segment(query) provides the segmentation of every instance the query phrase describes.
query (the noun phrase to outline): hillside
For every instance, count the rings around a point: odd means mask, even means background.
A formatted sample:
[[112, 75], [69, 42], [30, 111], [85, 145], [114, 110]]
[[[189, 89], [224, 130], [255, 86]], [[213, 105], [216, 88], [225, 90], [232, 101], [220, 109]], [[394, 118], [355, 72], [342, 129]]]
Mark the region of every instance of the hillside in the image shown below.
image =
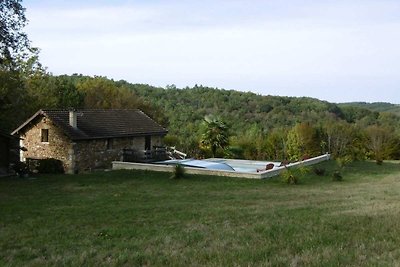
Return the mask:
[[[231, 129], [233, 134], [239, 136], [252, 129], [259, 132], [267, 133], [277, 128], [287, 129], [299, 122], [308, 122], [317, 126], [321, 126], [331, 120], [356, 123], [362, 127], [378, 123], [382, 117], [380, 113], [363, 107], [343, 106], [328, 102], [306, 97], [297, 97], [265, 96], [248, 92], [244, 92], [199, 86], [190, 87], [179, 89], [174, 87], [158, 88], [141, 84], [131, 84], [120, 80], [117, 85], [128, 87], [147, 102], [164, 111], [164, 115], [169, 122], [168, 127], [172, 135], [176, 135], [187, 144], [198, 141], [201, 123], [205, 115], [212, 114], [217, 115], [227, 122]], [[394, 125], [399, 122], [399, 117], [392, 115], [384, 116], [388, 124]]]
[[389, 112], [397, 115], [400, 116], [400, 105], [396, 104], [393, 104], [385, 102], [375, 102], [371, 103], [361, 102], [350, 102], [346, 103], [342, 103], [338, 104], [340, 107], [346, 107], [350, 106], [355, 107], [367, 109], [372, 111], [381, 112]]
[[[373, 111], [366, 108], [350, 105], [340, 105], [307, 97], [286, 97], [266, 95], [200, 86], [188, 87], [180, 89], [173, 86], [162, 88], [144, 84], [133, 84], [122, 80], [116, 81], [103, 77], [91, 77], [80, 75], [67, 75], [56, 76], [40, 72], [34, 75], [28, 76], [20, 81], [20, 86], [8, 91], [6, 95], [7, 105], [3, 105], [0, 115], [0, 128], [11, 131], [41, 108], [54, 109], [76, 108], [97, 109], [122, 108], [126, 109], [137, 108], [141, 109], [169, 130], [169, 135], [165, 140], [167, 145], [174, 146], [194, 157], [208, 157], [208, 147], [200, 143], [205, 127], [204, 116], [213, 115], [228, 126], [229, 150], [220, 149], [219, 156], [253, 159], [286, 159], [290, 153], [292, 157], [315, 155], [329, 151], [337, 156], [349, 155], [353, 158], [369, 158], [375, 153], [370, 145], [368, 134], [386, 135], [384, 147], [390, 150], [384, 152], [384, 158], [400, 158], [399, 153], [393, 154], [400, 142], [400, 117], [392, 113]], [[380, 129], [368, 129], [374, 125]], [[382, 151], [382, 144], [377, 147]]]

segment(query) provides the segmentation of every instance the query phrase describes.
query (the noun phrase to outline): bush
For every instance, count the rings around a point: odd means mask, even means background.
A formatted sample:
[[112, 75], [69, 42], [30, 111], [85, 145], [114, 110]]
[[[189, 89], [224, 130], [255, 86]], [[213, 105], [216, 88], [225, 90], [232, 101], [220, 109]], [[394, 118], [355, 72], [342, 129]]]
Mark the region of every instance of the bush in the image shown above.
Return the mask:
[[245, 157], [243, 156], [244, 152], [244, 149], [239, 146], [231, 146], [226, 149], [225, 150], [225, 155], [223, 155], [227, 158], [241, 159]]
[[29, 171], [28, 165], [24, 162], [17, 162], [13, 167], [13, 169], [15, 172], [19, 177], [23, 177], [28, 176], [30, 172]]
[[174, 170], [172, 176], [169, 178], [174, 179], [178, 179], [183, 178], [185, 171], [184, 167], [180, 164], [178, 164], [174, 166]]
[[297, 168], [297, 172], [298, 172], [300, 176], [304, 176], [310, 172], [310, 168], [306, 166], [305, 166], [302, 164], [301, 166]]
[[51, 173], [55, 174], [60, 173], [64, 173], [64, 168], [62, 162], [62, 161], [53, 158], [49, 158], [47, 159], [39, 159], [37, 163], [37, 171], [40, 173]]
[[347, 155], [343, 157], [338, 157], [336, 160], [337, 163], [340, 168], [342, 169], [346, 166], [350, 164], [352, 162], [352, 158], [349, 156]]
[[324, 176], [325, 174], [325, 169], [323, 168], [314, 167], [313, 170], [314, 173], [319, 176]]
[[338, 169], [334, 171], [333, 176], [333, 180], [336, 181], [342, 181], [343, 179], [343, 175], [342, 177], [341, 171], [343, 171], [347, 165], [349, 165], [353, 160], [351, 156], [347, 155], [343, 157], [340, 157], [336, 158], [336, 162], [339, 168]]
[[295, 167], [290, 169], [286, 167], [285, 168], [285, 169], [280, 175], [285, 183], [290, 184], [298, 184], [301, 178], [303, 177], [310, 172], [310, 168], [302, 164], [298, 167], [297, 168]]
[[333, 174], [333, 181], [342, 181], [343, 179], [343, 178], [340, 172], [339, 171], [335, 171]]
[[282, 179], [285, 183], [293, 185], [293, 184], [297, 184], [299, 181], [298, 176], [292, 171], [287, 168], [280, 174], [282, 178]]

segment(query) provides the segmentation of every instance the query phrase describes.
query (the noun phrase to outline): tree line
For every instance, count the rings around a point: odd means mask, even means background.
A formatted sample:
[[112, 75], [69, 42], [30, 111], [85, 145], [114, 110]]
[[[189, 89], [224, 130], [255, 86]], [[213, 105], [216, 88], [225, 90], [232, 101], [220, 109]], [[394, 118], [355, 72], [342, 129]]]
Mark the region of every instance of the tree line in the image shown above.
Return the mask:
[[203, 157], [212, 156], [211, 149], [204, 149], [199, 142], [207, 129], [207, 123], [204, 118], [211, 114], [215, 115], [229, 128], [229, 146], [217, 151], [218, 156], [252, 159], [287, 160], [294, 160], [329, 153], [335, 158], [344, 157], [352, 160], [375, 159], [380, 162], [384, 159], [400, 159], [400, 117], [392, 113], [372, 111], [361, 107], [347, 105], [343, 106], [316, 99], [304, 97], [300, 98], [293, 97], [267, 96], [244, 92], [199, 86], [190, 87], [179, 89], [172, 85], [165, 88], [157, 88], [146, 85], [130, 84], [123, 81], [117, 82], [130, 88], [139, 96], [156, 106], [164, 109], [164, 114], [168, 117], [170, 134], [166, 140], [178, 145], [184, 150], [193, 155]]
[[[213, 156], [265, 160], [297, 160], [330, 152], [335, 157], [348, 157], [352, 159], [374, 159], [378, 161], [400, 158], [400, 118], [392, 113], [376, 112], [361, 108], [349, 106], [341, 107], [335, 104], [310, 98], [302, 98], [256, 95], [258, 94], [198, 86], [180, 89], [174, 87], [160, 88], [142, 84], [132, 84], [125, 81], [116, 81], [103, 77], [92, 77], [80, 75], [67, 75], [55, 76], [48, 72], [38, 64], [24, 62], [18, 70], [0, 72], [2, 87], [0, 98], [2, 102], [0, 120], [2, 130], [11, 131], [39, 109], [76, 108], [99, 108], [103, 109], [116, 108], [140, 108], [169, 130], [165, 142], [169, 145], [174, 146], [194, 157], [206, 157]], [[217, 122], [223, 122], [224, 136], [219, 136], [226, 143], [222, 148], [215, 145], [207, 146], [207, 140], [203, 137], [209, 130], [208, 124], [218, 125]]]

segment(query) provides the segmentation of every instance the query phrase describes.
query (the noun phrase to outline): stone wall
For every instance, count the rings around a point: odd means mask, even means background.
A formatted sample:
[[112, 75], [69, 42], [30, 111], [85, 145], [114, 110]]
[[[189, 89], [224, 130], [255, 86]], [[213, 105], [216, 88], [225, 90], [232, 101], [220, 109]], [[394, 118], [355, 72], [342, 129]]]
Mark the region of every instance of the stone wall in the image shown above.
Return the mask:
[[[118, 161], [122, 159], [122, 149], [127, 148], [127, 149], [144, 150], [145, 146], [145, 136], [137, 137], [121, 138], [72, 141], [48, 118], [44, 117], [40, 117], [32, 122], [32, 126], [25, 131], [26, 132], [19, 137], [23, 138], [22, 145], [28, 150], [23, 153], [23, 159], [30, 158], [42, 159], [45, 158], [54, 158], [62, 161], [66, 172], [73, 173], [95, 169], [112, 168], [111, 161]], [[151, 146], [157, 146], [162, 145], [162, 136], [151, 136]], [[41, 133], [42, 129], [48, 129], [48, 142], [41, 142]]]
[[[53, 158], [63, 161], [64, 169], [67, 170], [71, 168], [72, 162], [70, 159], [70, 155], [72, 151], [72, 145], [70, 141], [66, 135], [49, 119], [45, 117], [39, 117], [34, 123], [31, 127], [26, 129], [25, 133], [20, 136], [23, 140], [22, 141], [22, 145], [28, 150], [23, 152], [23, 159], [30, 158], [42, 159], [45, 158]], [[48, 129], [48, 142], [41, 142], [41, 129]]]
[[[87, 140], [74, 142], [74, 159], [75, 165], [74, 167], [75, 171], [86, 171], [94, 169], [103, 169], [112, 167], [112, 161], [118, 161], [122, 160], [122, 149], [127, 149], [144, 150], [145, 146], [145, 136], [141, 137], [118, 138], [108, 139]], [[151, 136], [151, 146], [158, 146], [162, 145], [162, 136]]]

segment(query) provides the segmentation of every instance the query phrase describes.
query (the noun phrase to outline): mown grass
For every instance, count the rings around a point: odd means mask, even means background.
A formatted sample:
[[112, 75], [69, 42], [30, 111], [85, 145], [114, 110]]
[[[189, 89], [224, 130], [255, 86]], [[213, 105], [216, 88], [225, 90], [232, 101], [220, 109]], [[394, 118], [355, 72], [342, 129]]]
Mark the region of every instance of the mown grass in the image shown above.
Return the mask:
[[329, 172], [323, 177], [309, 174], [302, 178], [299, 185], [286, 185], [277, 178], [262, 181], [230, 178], [199, 176], [187, 176], [183, 179], [171, 180], [168, 173], [129, 171], [102, 172], [80, 175], [39, 176], [34, 178], [0, 178], [0, 266], [95, 266], [99, 265], [116, 266], [378, 266], [391, 266], [400, 264], [400, 163], [387, 161], [382, 167], [370, 162], [355, 162], [343, 171], [344, 182], [332, 182], [331, 174], [336, 167], [332, 161], [319, 165]]

